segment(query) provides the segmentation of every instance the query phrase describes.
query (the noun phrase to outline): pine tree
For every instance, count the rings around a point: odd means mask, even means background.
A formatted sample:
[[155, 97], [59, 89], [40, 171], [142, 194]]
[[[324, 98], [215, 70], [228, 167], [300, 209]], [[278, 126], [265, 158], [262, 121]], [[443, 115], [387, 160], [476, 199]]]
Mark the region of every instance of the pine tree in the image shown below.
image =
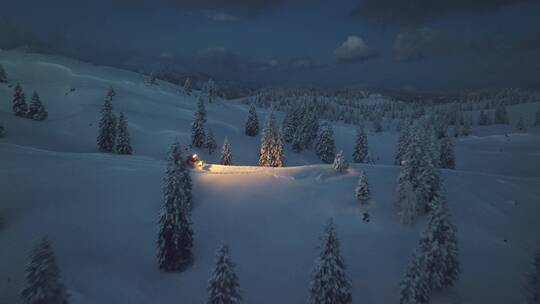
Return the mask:
[[[293, 143], [293, 141], [297, 135], [297, 132], [299, 128], [300, 122], [300, 109], [296, 104], [286, 109], [285, 117], [282, 124], [283, 140], [287, 143]], [[297, 144], [300, 152], [303, 149], [299, 146], [302, 136], [297, 139]]]
[[112, 97], [108, 94], [105, 100], [103, 107], [101, 111], [101, 117], [99, 123], [99, 132], [97, 140], [98, 149], [102, 152], [111, 152], [113, 151], [116, 139], [116, 118], [113, 112], [112, 103]]
[[540, 250], [537, 250], [533, 265], [533, 269], [532, 273], [528, 276], [528, 287], [527, 285], [528, 299], [527, 304], [540, 304]]
[[315, 150], [316, 154], [323, 162], [327, 163], [331, 163], [335, 156], [335, 150], [334, 135], [332, 127], [329, 123], [325, 122], [320, 127], [318, 136], [316, 142]]
[[199, 97], [197, 104], [197, 111], [196, 109], [194, 120], [192, 124], [192, 145], [197, 148], [202, 148], [205, 143], [205, 134], [204, 125], [206, 121], [206, 112], [202, 96]]
[[[411, 131], [406, 153], [403, 158], [402, 165], [398, 179], [398, 197], [400, 200], [404, 198], [403, 194], [406, 180], [410, 183], [418, 201], [418, 213], [428, 211], [428, 204], [433, 198], [436, 193], [439, 189], [439, 178], [437, 170], [433, 167], [432, 156], [429, 152], [429, 147], [426, 147], [427, 142], [424, 138], [423, 129], [416, 127]], [[398, 206], [403, 205], [398, 200]]]
[[27, 112], [28, 108], [23, 90], [20, 84], [18, 82], [14, 90], [13, 105], [13, 111], [16, 117], [17, 116], [22, 117], [26, 117]]
[[325, 229], [320, 248], [320, 254], [318, 258], [315, 262], [310, 289], [310, 295], [308, 303], [313, 304], [347, 304], [352, 303], [351, 281], [347, 276], [345, 272], [346, 268], [342, 256], [341, 258], [339, 241], [335, 231], [334, 225], [331, 219]]
[[342, 173], [348, 170], [349, 166], [349, 163], [348, 163], [343, 155], [343, 151], [341, 151], [336, 154], [336, 155], [333, 162], [333, 167], [337, 172]]
[[516, 129], [518, 132], [522, 132], [526, 131], [525, 125], [522, 117], [520, 117], [516, 125]]
[[363, 124], [359, 124], [357, 130], [355, 144], [353, 154], [353, 161], [356, 163], [365, 163], [368, 155], [368, 148], [367, 137], [364, 131]]
[[426, 304], [430, 303], [430, 292], [425, 266], [420, 256], [415, 252], [412, 257], [405, 274], [400, 284], [400, 304]]
[[408, 123], [404, 123], [403, 127], [401, 129], [400, 135], [398, 141], [398, 146], [397, 144], [395, 159], [394, 164], [397, 165], [402, 165], [404, 155], [405, 155], [410, 138], [409, 139], [410, 133], [410, 126]]
[[31, 252], [29, 258], [29, 262], [26, 267], [26, 285], [21, 291], [21, 296], [25, 304], [68, 304], [69, 295], [63, 283], [58, 265], [50, 243], [47, 239], [43, 239]]
[[220, 160], [220, 164], [223, 165], [232, 165], [232, 154], [229, 142], [226, 136], [224, 142], [222, 149]]
[[440, 151], [440, 164], [441, 168], [451, 169], [455, 169], [455, 165], [454, 146], [452, 139], [448, 137], [445, 137], [441, 139]]
[[318, 120], [314, 112], [315, 111], [310, 111], [303, 109], [304, 117], [302, 123], [299, 127], [301, 129], [302, 141], [302, 148], [307, 149], [311, 148], [312, 144], [316, 139], [319, 132], [319, 125]]
[[8, 82], [7, 78], [7, 74], [3, 66], [2, 65], [1, 63], [0, 66], [0, 83], [6, 83]]
[[460, 272], [459, 253], [456, 234], [456, 228], [451, 222], [444, 195], [441, 190], [433, 201], [429, 218], [428, 226], [426, 231], [422, 236], [419, 242], [419, 253], [422, 261], [425, 265], [426, 274], [430, 290], [441, 290], [449, 288], [458, 280]]
[[275, 118], [273, 109], [272, 111], [271, 109], [266, 119], [266, 120], [261, 139], [260, 155], [259, 160], [259, 166], [276, 167], [281, 167], [285, 165], [284, 145], [279, 131], [277, 129]]
[[119, 116], [118, 124], [117, 137], [116, 145], [115, 149], [118, 154], [127, 155], [132, 155], [132, 149], [130, 139], [130, 135], [128, 129], [128, 124], [127, 120], [122, 112], [121, 112]]
[[224, 245], [219, 248], [219, 249], [216, 255], [216, 260], [215, 267], [212, 273], [212, 275], [208, 283], [208, 297], [207, 304], [236, 304], [241, 303], [242, 298], [238, 278], [234, 270], [234, 265], [230, 259], [228, 246]]
[[358, 180], [357, 185], [355, 189], [355, 196], [361, 205], [363, 205], [367, 204], [370, 198], [370, 192], [369, 185], [367, 180], [367, 176], [365, 172], [366, 171], [360, 171]]
[[26, 116], [27, 117], [31, 119], [40, 121], [45, 120], [48, 116], [48, 114], [43, 105], [37, 92], [34, 92], [31, 102], [28, 109]]
[[191, 96], [192, 90], [192, 85], [191, 81], [189, 77], [187, 77], [184, 83], [183, 89], [185, 94], [189, 96]]
[[208, 132], [206, 139], [206, 148], [208, 149], [208, 153], [211, 154], [216, 150], [217, 146], [217, 145], [212, 129], [209, 129]]
[[190, 212], [191, 206], [191, 179], [183, 161], [180, 147], [178, 143], [174, 143], [170, 149], [168, 159], [168, 164], [164, 181], [164, 202], [159, 219], [158, 250], [157, 258], [159, 269], [166, 271], [183, 271], [193, 263], [193, 232], [191, 226]]
[[249, 108], [248, 117], [245, 126], [245, 134], [248, 136], [255, 136], [258, 134], [259, 130], [259, 125], [258, 118], [255, 105], [256, 104], [252, 103]]

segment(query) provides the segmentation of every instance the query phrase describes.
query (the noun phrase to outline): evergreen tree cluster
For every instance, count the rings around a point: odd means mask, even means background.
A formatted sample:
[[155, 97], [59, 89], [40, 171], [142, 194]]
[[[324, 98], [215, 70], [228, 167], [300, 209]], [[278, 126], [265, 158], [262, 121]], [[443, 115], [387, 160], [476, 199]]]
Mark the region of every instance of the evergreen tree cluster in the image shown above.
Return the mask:
[[334, 160], [335, 156], [335, 149], [334, 134], [333, 129], [330, 123], [325, 122], [321, 124], [318, 135], [316, 141], [315, 150], [316, 154], [322, 161], [326, 163], [330, 163]]
[[118, 120], [113, 110], [112, 99], [116, 94], [113, 88], [111, 86], [107, 93], [101, 112], [98, 128], [97, 144], [99, 152], [105, 152], [110, 153], [115, 152], [119, 154], [129, 155], [133, 153], [132, 149], [130, 136], [128, 128], [128, 123], [127, 119], [123, 113], [120, 113]]
[[37, 92], [34, 92], [32, 96], [31, 103], [28, 105], [21, 85], [19, 83], [15, 86], [12, 107], [15, 116], [32, 119], [32, 120], [41, 121], [46, 120], [48, 116], [48, 113], [43, 105], [39, 96]]
[[206, 140], [205, 128], [204, 126], [206, 122], [206, 110], [204, 105], [204, 101], [201, 94], [198, 99], [197, 104], [197, 108], [195, 112], [195, 115], [191, 130], [192, 132], [191, 141], [193, 146], [197, 148], [201, 148], [205, 146]]
[[[402, 159], [402, 164], [398, 180], [398, 186], [397, 190], [398, 196], [398, 208], [401, 222], [408, 223], [417, 216], [429, 210], [429, 204], [434, 198], [440, 186], [439, 176], [434, 164], [439, 161], [439, 154], [435, 152], [433, 145], [433, 139], [429, 137], [427, 131], [419, 126], [414, 126], [409, 132], [409, 141]], [[414, 193], [415, 200], [410, 200], [411, 193]], [[412, 211], [411, 203], [415, 205]]]
[[267, 167], [283, 167], [285, 164], [285, 156], [284, 145], [281, 134], [277, 127], [276, 122], [275, 115], [272, 109], [267, 116], [261, 139], [259, 165]]
[[353, 153], [353, 161], [356, 163], [366, 163], [368, 159], [368, 144], [367, 137], [364, 130], [363, 123], [360, 123], [357, 128], [357, 129]]

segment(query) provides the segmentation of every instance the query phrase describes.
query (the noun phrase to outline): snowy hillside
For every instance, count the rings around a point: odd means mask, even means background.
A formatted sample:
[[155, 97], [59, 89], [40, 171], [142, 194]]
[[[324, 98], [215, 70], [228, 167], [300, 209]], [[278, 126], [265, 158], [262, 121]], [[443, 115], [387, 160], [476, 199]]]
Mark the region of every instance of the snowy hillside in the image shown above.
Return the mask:
[[[4, 123], [6, 136], [0, 139], [0, 216], [4, 217], [0, 230], [0, 303], [19, 303], [19, 292], [23, 286], [26, 257], [31, 247], [43, 236], [49, 236], [65, 282], [74, 304], [107, 303], [203, 303], [216, 249], [223, 242], [227, 243], [239, 277], [244, 303], [306, 303], [311, 272], [324, 225], [331, 216], [335, 221], [348, 274], [352, 281], [353, 303], [398, 303], [400, 281], [426, 221], [424, 217], [412, 227], [401, 226], [396, 219], [395, 192], [399, 167], [392, 166], [398, 134], [394, 129], [377, 134], [368, 129], [368, 141], [374, 164], [353, 165], [347, 174], [338, 174], [328, 165], [323, 165], [311, 150], [296, 154], [288, 147], [286, 153], [288, 168], [257, 168], [260, 137], [245, 137], [243, 129], [249, 107], [238, 102], [220, 100], [206, 106], [209, 127], [214, 131], [219, 149], [226, 135], [230, 139], [234, 166], [215, 165], [220, 154], [196, 150], [211, 166], [194, 172], [194, 265], [182, 273], [163, 273], [156, 266], [157, 219], [162, 202], [162, 181], [168, 147], [177, 138], [185, 148], [190, 141], [190, 130], [199, 91], [187, 97], [176, 86], [163, 82], [156, 86], [148, 84], [142, 75], [57, 57], [0, 51], [0, 62], [9, 74], [10, 85], [0, 84], [0, 122]], [[540, 229], [540, 129], [531, 126], [527, 133], [513, 133], [511, 126], [475, 126], [473, 135], [456, 140], [456, 170], [441, 170], [452, 218], [457, 227], [463, 273], [451, 292], [435, 295], [432, 303], [521, 303], [524, 298], [525, 275], [529, 273]], [[97, 124], [106, 91], [111, 85], [116, 92], [112, 107], [128, 116], [134, 156], [98, 153], [96, 146]], [[11, 110], [13, 87], [19, 81], [28, 98], [35, 89], [49, 112], [49, 119], [41, 122], [15, 117]], [[336, 145], [350, 160], [354, 141], [355, 126], [335, 122]], [[360, 170], [366, 171], [372, 193], [372, 201], [368, 207], [360, 207], [353, 194]], [[530, 126], [539, 103], [509, 106], [510, 117], [523, 116]], [[369, 212], [371, 221], [362, 221], [363, 212]], [[266, 111], [259, 109], [259, 120], [263, 122]]]

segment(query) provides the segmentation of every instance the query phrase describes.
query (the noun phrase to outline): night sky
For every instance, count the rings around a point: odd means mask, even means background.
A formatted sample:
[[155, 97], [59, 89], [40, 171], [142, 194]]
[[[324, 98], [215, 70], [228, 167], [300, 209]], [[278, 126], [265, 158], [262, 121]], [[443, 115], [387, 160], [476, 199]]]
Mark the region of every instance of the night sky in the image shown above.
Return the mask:
[[98, 0], [91, 1], [43, 0], [2, 0], [0, 14], [0, 48], [27, 46], [103, 64], [118, 66], [162, 64], [186, 71], [205, 72], [217, 78], [271, 84], [313, 84], [325, 86], [340, 86], [353, 85], [396, 89], [447, 90], [499, 87], [540, 88], [540, 1], [468, 0], [342, 0], [338, 1], [270, 0]]

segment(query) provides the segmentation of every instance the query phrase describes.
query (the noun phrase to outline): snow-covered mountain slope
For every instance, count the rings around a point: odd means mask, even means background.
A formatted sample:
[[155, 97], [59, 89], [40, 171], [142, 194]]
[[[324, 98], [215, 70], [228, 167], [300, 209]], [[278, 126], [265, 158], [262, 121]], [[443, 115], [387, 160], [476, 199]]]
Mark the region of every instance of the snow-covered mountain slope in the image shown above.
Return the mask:
[[[372, 154], [381, 158], [372, 165], [354, 165], [347, 174], [337, 174], [328, 166], [319, 164], [312, 152], [297, 154], [287, 151], [289, 167], [276, 169], [256, 167], [259, 139], [243, 136], [247, 107], [238, 103], [222, 101], [207, 106], [209, 126], [214, 128], [219, 146], [226, 135], [231, 140], [234, 162], [243, 166], [227, 167], [212, 165], [206, 170], [194, 171], [194, 198], [195, 264], [184, 273], [162, 273], [156, 267], [157, 216], [161, 203], [161, 183], [165, 167], [165, 152], [176, 137], [186, 146], [196, 100], [178, 92], [178, 88], [167, 83], [151, 86], [138, 74], [42, 55], [0, 52], [0, 62], [7, 70], [11, 83], [21, 82], [28, 98], [32, 90], [37, 90], [49, 112], [49, 121], [37, 122], [14, 117], [11, 113], [11, 88], [0, 84], [0, 119], [6, 127], [6, 137], [0, 140], [0, 212], [5, 219], [0, 234], [0, 303], [18, 303], [18, 292], [22, 286], [27, 252], [39, 238], [48, 235], [54, 247], [62, 273], [75, 304], [104, 303], [203, 303], [216, 247], [223, 242], [228, 243], [236, 266], [245, 303], [306, 303], [311, 270], [324, 224], [332, 216], [335, 220], [348, 273], [353, 282], [353, 303], [398, 303], [399, 282], [425, 223], [425, 218], [410, 228], [397, 223], [394, 204], [398, 167], [391, 166], [397, 133], [368, 134]], [[434, 303], [520, 303], [524, 298], [525, 275], [529, 272], [540, 226], [540, 139], [536, 128], [525, 134], [510, 133], [507, 127], [482, 127], [474, 130], [477, 136], [460, 139], [456, 144], [458, 170], [442, 170], [450, 209], [457, 226], [463, 272], [459, 284], [448, 294], [436, 295]], [[107, 89], [112, 84], [117, 94], [113, 101], [115, 111], [124, 111], [128, 117], [134, 152], [133, 157], [98, 153], [95, 145], [97, 117]], [[360, 209], [353, 194], [359, 170], [367, 171], [373, 199], [369, 207]], [[337, 146], [349, 155], [352, 150], [354, 127], [335, 123]], [[362, 221], [362, 212], [370, 212], [371, 222]], [[212, 163], [218, 158], [201, 153]], [[524, 115], [533, 115], [531, 110], [518, 110]], [[259, 111], [259, 119], [263, 121], [265, 111]]]

